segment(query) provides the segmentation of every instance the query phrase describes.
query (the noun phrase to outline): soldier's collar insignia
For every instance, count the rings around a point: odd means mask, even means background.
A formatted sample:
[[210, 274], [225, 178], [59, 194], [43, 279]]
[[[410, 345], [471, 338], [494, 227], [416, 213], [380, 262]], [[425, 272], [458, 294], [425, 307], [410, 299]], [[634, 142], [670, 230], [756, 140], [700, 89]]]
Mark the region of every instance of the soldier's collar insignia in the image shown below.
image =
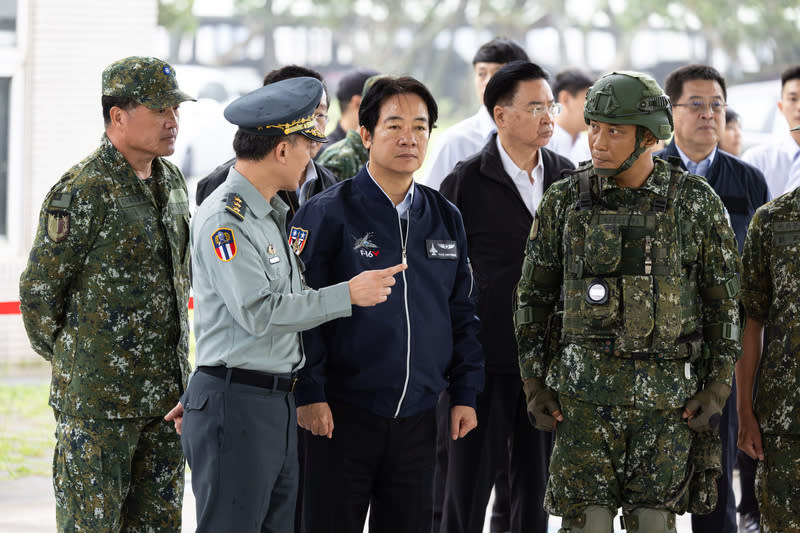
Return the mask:
[[47, 231], [48, 237], [57, 243], [65, 240], [69, 234], [70, 226], [70, 214], [65, 211], [50, 210], [47, 215]]
[[233, 229], [221, 227], [212, 232], [211, 238], [216, 256], [221, 260], [225, 262], [229, 262], [235, 257], [237, 250]]
[[231, 193], [227, 195], [225, 209], [240, 220], [244, 220], [247, 208], [247, 204], [241, 196], [235, 193]]
[[289, 240], [287, 241], [292, 250], [296, 255], [300, 255], [307, 242], [309, 234], [308, 230], [298, 227], [291, 226]]

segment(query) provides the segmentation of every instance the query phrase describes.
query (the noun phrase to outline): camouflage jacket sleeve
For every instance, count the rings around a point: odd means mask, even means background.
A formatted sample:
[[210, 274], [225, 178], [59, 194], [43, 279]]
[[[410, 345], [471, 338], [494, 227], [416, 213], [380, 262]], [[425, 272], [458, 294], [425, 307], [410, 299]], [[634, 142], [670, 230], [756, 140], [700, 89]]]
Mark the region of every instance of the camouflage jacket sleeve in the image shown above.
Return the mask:
[[104, 204], [88, 191], [73, 186], [68, 173], [48, 194], [41, 208], [38, 227], [27, 265], [20, 279], [20, 305], [25, 328], [33, 349], [47, 360], [52, 360], [55, 339], [64, 326], [70, 287], [80, 272], [84, 261], [95, 240], [104, 216]]
[[769, 212], [765, 209], [758, 209], [755, 214], [749, 226], [743, 250], [742, 261], [742, 287], [741, 300], [747, 316], [753, 317], [762, 322], [766, 321], [773, 296], [769, 244], [772, 240], [772, 232], [769, 223]]
[[520, 373], [523, 381], [530, 378], [545, 379], [547, 357], [545, 342], [549, 318], [555, 309], [560, 295], [563, 275], [563, 248], [562, 241], [566, 212], [572, 197], [571, 180], [561, 180], [547, 190], [536, 213], [526, 246], [521, 278], [517, 287], [514, 320], [519, 356]]
[[698, 287], [701, 299], [703, 331], [708, 359], [706, 382], [717, 381], [730, 385], [732, 381], [735, 363], [741, 355], [741, 329], [738, 296], [738, 276], [741, 271], [741, 265], [734, 233], [726, 216], [722, 201], [703, 179], [690, 175], [684, 188], [684, 218], [692, 221], [689, 243], [684, 243], [684, 248], [696, 246], [698, 265]]

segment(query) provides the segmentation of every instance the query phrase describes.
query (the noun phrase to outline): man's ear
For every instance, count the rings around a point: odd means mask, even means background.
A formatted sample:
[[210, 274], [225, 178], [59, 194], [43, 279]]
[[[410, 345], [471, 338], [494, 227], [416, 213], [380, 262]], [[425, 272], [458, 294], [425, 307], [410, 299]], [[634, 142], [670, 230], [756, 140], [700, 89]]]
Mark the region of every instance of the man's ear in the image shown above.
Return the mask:
[[656, 144], [658, 140], [652, 133], [649, 129], [645, 129], [643, 143], [645, 148], [649, 148]]
[[276, 160], [282, 163], [285, 163], [287, 159], [289, 140], [283, 140], [277, 144], [272, 153], [275, 155]]
[[127, 117], [127, 112], [122, 108], [117, 106], [113, 106], [109, 111], [109, 115], [111, 124], [115, 126], [119, 126], [122, 125]]
[[505, 108], [499, 105], [495, 105], [493, 109], [493, 118], [496, 125], [500, 125], [504, 123], [505, 117]]
[[371, 142], [372, 136], [365, 126], [359, 126], [359, 133], [361, 137], [362, 143], [367, 150], [369, 150], [371, 146]]

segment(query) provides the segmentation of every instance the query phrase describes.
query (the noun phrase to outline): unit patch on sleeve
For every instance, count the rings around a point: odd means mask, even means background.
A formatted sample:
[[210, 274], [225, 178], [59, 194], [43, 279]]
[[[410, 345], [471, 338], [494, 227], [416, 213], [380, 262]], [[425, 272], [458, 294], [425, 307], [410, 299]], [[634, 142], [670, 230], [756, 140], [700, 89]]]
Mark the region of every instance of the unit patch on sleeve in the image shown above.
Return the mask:
[[290, 229], [290, 235], [288, 241], [289, 245], [296, 255], [300, 255], [308, 239], [309, 231], [299, 227], [292, 226]]
[[47, 229], [48, 237], [55, 242], [60, 242], [66, 239], [69, 234], [70, 226], [70, 214], [64, 211], [49, 210], [47, 216]]
[[229, 228], [219, 228], [214, 231], [211, 237], [214, 247], [215, 253], [220, 260], [227, 262], [232, 260], [235, 256], [237, 250], [233, 230]]
[[458, 259], [457, 243], [453, 240], [426, 240], [426, 245], [427, 257], [430, 259], [445, 259], [454, 260]]

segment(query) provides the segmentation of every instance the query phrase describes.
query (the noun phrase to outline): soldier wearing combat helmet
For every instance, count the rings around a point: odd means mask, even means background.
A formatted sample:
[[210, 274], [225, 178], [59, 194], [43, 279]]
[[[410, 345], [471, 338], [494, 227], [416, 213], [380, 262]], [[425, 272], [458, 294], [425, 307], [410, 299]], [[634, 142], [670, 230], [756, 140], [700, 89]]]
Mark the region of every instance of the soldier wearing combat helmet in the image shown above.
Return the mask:
[[563, 517], [562, 532], [613, 532], [612, 517], [622, 508], [624, 527], [630, 531], [675, 532], [675, 513], [709, 511], [715, 502], [713, 474], [718, 466], [714, 429], [730, 389], [733, 367], [740, 353], [736, 243], [719, 198], [703, 180], [649, 154], [649, 148], [672, 132], [671, 105], [659, 86], [648, 76], [634, 72], [615, 72], [600, 78], [588, 92], [585, 110], [592, 160], [547, 190], [533, 221], [518, 289], [515, 319], [521, 370], [531, 423], [542, 430], [557, 430], [544, 506], [549, 513]]
[[129, 57], [110, 64], [102, 74], [102, 111], [106, 128], [99, 149], [69, 170], [45, 197], [28, 265], [19, 282], [22, 318], [33, 348], [52, 364], [50, 400], [57, 422], [53, 471], [58, 531], [180, 531], [184, 481], [184, 461], [178, 438], [162, 417], [183, 392], [188, 375], [189, 213], [185, 181], [179, 169], [162, 157], [173, 154], [179, 123], [178, 105], [192, 98], [179, 90], [172, 66], [153, 57]]

